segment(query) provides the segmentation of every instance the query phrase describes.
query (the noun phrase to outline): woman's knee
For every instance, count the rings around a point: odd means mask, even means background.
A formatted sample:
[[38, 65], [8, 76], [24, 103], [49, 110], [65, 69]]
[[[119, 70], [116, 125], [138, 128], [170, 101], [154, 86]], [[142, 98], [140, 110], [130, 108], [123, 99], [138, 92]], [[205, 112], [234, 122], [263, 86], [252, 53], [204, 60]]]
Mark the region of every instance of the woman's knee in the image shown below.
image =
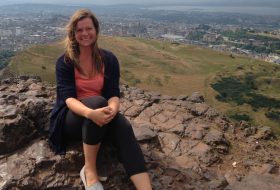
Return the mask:
[[119, 142], [124, 142], [128, 143], [132, 141], [136, 141], [136, 140], [132, 127], [131, 123], [120, 113], [118, 113], [115, 117], [110, 125], [111, 125], [110, 132], [112, 136], [112, 138]]
[[91, 97], [86, 98], [80, 101], [82, 102], [82, 103], [88, 107], [94, 109], [100, 108], [108, 106], [108, 102], [107, 101], [104, 97], [100, 96], [93, 96]]

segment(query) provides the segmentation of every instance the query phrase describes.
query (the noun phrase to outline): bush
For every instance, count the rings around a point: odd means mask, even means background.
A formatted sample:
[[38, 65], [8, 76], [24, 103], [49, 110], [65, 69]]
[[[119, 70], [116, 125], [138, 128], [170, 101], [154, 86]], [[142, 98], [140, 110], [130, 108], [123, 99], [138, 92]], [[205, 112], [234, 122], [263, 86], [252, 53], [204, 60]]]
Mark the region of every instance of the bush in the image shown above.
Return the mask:
[[2, 51], [0, 53], [0, 70], [4, 68], [8, 65], [10, 58], [14, 56], [15, 54], [14, 52], [6, 50]]
[[229, 115], [230, 118], [235, 120], [238, 121], [244, 120], [245, 121], [249, 121], [247, 122], [251, 121], [251, 118], [246, 114], [241, 114], [235, 113], [237, 114]]
[[275, 121], [280, 122], [280, 111], [271, 111], [266, 113], [265, 112], [265, 116], [270, 119]]
[[259, 108], [280, 108], [280, 100], [264, 96], [265, 95], [258, 94], [254, 91], [258, 88], [255, 84], [255, 76], [251, 75], [252, 74], [247, 74], [245, 77], [244, 82], [240, 79], [232, 77], [224, 77], [220, 80], [214, 84], [211, 84], [211, 87], [219, 93], [216, 97], [217, 100], [224, 102], [233, 102], [239, 105], [245, 104], [246, 103], [252, 106], [255, 110]]

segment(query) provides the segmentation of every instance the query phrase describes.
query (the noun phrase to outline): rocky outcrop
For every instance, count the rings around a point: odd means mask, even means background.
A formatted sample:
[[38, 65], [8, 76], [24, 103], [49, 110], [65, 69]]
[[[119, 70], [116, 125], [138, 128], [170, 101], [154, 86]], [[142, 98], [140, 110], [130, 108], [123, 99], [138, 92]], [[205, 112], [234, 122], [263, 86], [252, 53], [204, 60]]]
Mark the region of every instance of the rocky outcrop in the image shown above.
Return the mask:
[[[226, 117], [204, 102], [204, 98], [198, 93], [187, 96], [171, 97], [126, 86], [122, 86], [121, 111], [132, 123], [133, 129], [143, 151], [152, 180], [153, 186], [156, 190], [172, 189], [176, 190], [191, 189], [274, 189], [280, 189], [280, 172], [279, 168], [280, 160], [280, 144], [269, 127], [256, 127], [244, 122], [236, 123], [229, 121]], [[47, 144], [47, 131], [49, 123], [49, 115], [54, 103], [55, 93], [55, 87], [43, 83], [36, 77], [22, 77], [1, 80], [0, 92], [0, 189], [83, 189], [79, 175], [79, 171], [83, 164], [83, 156], [81, 144], [72, 144], [65, 155], [54, 155]], [[117, 158], [113, 148], [104, 145], [100, 154], [99, 171], [109, 178], [103, 182], [105, 189], [134, 189]]]

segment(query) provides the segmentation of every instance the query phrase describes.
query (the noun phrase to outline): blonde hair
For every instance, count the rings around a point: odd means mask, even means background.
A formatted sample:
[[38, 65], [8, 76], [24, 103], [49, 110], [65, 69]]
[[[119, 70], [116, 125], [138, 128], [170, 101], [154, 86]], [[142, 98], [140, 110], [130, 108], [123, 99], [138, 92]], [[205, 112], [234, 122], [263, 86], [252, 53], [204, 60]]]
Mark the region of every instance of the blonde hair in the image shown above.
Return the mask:
[[96, 31], [96, 39], [95, 43], [92, 44], [92, 55], [94, 74], [103, 72], [102, 68], [103, 66], [103, 60], [100, 49], [99, 49], [97, 41], [100, 30], [99, 22], [96, 17], [90, 10], [86, 9], [80, 9], [75, 12], [70, 19], [67, 25], [66, 24], [66, 29], [67, 35], [64, 41], [65, 43], [66, 48], [65, 57], [65, 61], [66, 63], [73, 62], [75, 67], [81, 72], [84, 73], [81, 68], [80, 65], [79, 57], [80, 53], [79, 46], [78, 42], [76, 40], [75, 35], [77, 24], [80, 21], [86, 18], [90, 18], [92, 20], [94, 27]]

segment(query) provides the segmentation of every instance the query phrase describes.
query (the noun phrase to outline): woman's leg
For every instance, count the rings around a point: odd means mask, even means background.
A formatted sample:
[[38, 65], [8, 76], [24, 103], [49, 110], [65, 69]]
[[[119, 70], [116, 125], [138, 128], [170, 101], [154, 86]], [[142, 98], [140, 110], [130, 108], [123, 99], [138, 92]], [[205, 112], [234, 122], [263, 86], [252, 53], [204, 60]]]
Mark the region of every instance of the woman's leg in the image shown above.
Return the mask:
[[89, 186], [97, 182], [98, 180], [98, 176], [96, 166], [96, 161], [98, 152], [100, 147], [100, 143], [96, 145], [91, 145], [84, 143], [83, 144], [84, 155], [85, 161], [85, 173], [87, 186]]
[[112, 121], [108, 125], [108, 134], [113, 143], [116, 147], [120, 158], [128, 175], [138, 190], [152, 190], [150, 179], [145, 166], [145, 162], [143, 154], [141, 149], [137, 141], [133, 132], [131, 124], [129, 122], [122, 114], [118, 113]]
[[[99, 148], [102, 140], [106, 132], [107, 128], [106, 126], [100, 127], [90, 120], [77, 115], [69, 110], [66, 116], [65, 132], [66, 136], [70, 139], [74, 136], [76, 136], [75, 139], [79, 138], [83, 140], [83, 146], [85, 161], [85, 172], [87, 187], [97, 182], [98, 178], [96, 166], [96, 161]], [[102, 97], [97, 96], [84, 99], [80, 102], [93, 109], [104, 107], [108, 105], [107, 100]]]
[[152, 190], [152, 188], [150, 178], [147, 172], [142, 173], [136, 174], [131, 176], [130, 178], [135, 186], [137, 190]]

